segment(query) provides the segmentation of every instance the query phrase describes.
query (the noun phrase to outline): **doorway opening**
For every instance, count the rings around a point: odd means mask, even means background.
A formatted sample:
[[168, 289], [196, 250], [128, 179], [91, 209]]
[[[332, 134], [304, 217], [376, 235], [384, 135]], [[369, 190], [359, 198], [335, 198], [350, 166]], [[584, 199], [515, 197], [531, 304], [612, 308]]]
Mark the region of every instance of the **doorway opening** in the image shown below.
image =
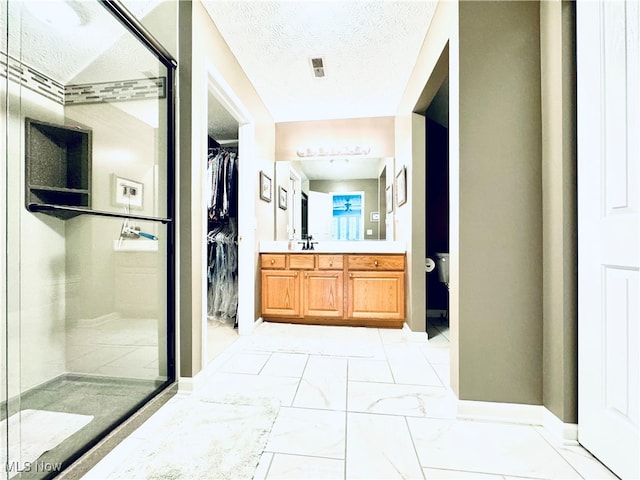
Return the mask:
[[207, 172], [205, 188], [206, 216], [206, 263], [205, 270], [207, 290], [206, 314], [207, 322], [207, 363], [211, 361], [226, 348], [237, 339], [238, 271], [238, 167], [240, 160], [238, 141], [239, 123], [210, 91], [207, 102]]
[[449, 185], [449, 132], [448, 128], [449, 110], [449, 77], [445, 78], [425, 112], [426, 120], [426, 165], [425, 192], [426, 214], [426, 254], [427, 258], [426, 289], [427, 332], [429, 338], [440, 335], [448, 338], [449, 322], [449, 250], [450, 246], [449, 233], [450, 228]]

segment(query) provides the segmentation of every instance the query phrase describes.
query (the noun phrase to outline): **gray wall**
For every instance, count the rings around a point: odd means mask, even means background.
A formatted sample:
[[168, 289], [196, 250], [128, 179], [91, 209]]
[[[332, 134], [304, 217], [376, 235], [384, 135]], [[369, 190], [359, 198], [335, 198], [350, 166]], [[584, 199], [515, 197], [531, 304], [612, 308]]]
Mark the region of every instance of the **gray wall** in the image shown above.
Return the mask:
[[539, 2], [501, 2], [460, 2], [459, 7], [459, 110], [460, 114], [459, 245], [459, 398], [471, 400], [542, 404], [542, 233]]
[[543, 296], [544, 300], [543, 347], [543, 404], [563, 422], [577, 423], [577, 284], [576, 165], [575, 3], [568, 1], [541, 2], [542, 133], [543, 225]]

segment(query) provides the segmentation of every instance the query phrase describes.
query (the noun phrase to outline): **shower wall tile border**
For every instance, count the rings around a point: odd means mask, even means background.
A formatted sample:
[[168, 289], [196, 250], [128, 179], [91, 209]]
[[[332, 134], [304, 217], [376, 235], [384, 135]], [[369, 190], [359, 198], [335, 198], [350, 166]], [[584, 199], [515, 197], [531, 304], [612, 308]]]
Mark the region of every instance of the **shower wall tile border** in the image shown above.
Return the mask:
[[29, 66], [17, 60], [10, 56], [7, 56], [3, 53], [0, 57], [0, 76], [4, 77], [41, 95], [64, 106], [65, 88], [63, 85]]
[[166, 77], [155, 77], [153, 78], [148, 78], [90, 84], [70, 85], [65, 87], [65, 105], [72, 105], [94, 103], [104, 103], [111, 102], [166, 98]]
[[166, 77], [157, 77], [89, 84], [63, 85], [42, 73], [4, 53], [0, 51], [0, 76], [8, 79], [64, 106], [97, 103], [105, 103], [166, 98], [167, 92]]

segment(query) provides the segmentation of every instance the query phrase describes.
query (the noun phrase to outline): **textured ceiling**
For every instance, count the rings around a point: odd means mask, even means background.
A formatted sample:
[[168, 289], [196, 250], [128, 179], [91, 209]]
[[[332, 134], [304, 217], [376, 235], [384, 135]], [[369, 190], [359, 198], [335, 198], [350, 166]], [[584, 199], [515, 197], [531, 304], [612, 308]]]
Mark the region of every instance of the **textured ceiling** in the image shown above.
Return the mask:
[[[8, 10], [8, 35], [0, 45], [1, 50], [7, 52], [7, 42], [10, 55], [64, 85], [71, 83], [108, 81], [138, 78], [148, 73], [157, 74], [157, 62], [130, 34], [126, 34], [123, 26], [98, 2], [53, 0], [43, 1], [29, 0], [25, 2], [8, 2], [8, 9], [0, 8], [0, 22], [4, 22]], [[64, 22], [37, 18], [38, 11], [45, 12], [51, 7], [59, 12], [70, 7], [79, 17], [79, 25], [64, 25]], [[159, 4], [158, 0], [124, 0], [123, 4], [141, 18]], [[106, 53], [113, 61], [97, 62]]]
[[208, 135], [220, 143], [232, 140], [238, 140], [238, 122], [227, 111], [213, 95], [209, 92], [208, 99]]
[[[276, 122], [394, 115], [415, 63], [436, 6], [436, 1], [362, 1], [280, 1], [276, 2], [256, 1], [203, 1], [207, 10]], [[326, 77], [318, 80], [312, 76], [309, 57], [324, 56]]]

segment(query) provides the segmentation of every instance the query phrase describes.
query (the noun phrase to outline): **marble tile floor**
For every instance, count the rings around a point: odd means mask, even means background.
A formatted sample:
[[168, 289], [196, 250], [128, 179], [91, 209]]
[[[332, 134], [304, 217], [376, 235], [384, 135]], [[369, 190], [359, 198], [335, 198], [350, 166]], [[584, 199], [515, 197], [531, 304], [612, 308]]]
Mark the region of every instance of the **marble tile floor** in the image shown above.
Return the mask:
[[[281, 406], [254, 477], [258, 479], [383, 479], [404, 478], [427, 479], [612, 479], [616, 477], [581, 447], [564, 447], [554, 444], [542, 427], [456, 419], [456, 398], [449, 388], [449, 360], [448, 329], [446, 325], [430, 329], [431, 338], [405, 330], [297, 325], [262, 323], [251, 336], [241, 336], [206, 368], [194, 394], [209, 397], [232, 395], [278, 399]], [[93, 472], [101, 471], [118, 457], [106, 456]], [[135, 442], [135, 432], [118, 447], [126, 449], [126, 441]], [[96, 478], [90, 471], [85, 478]]]
[[238, 339], [238, 335], [237, 329], [235, 329], [232, 324], [221, 322], [211, 318], [209, 318], [207, 324], [207, 361], [208, 363], [212, 361]]

